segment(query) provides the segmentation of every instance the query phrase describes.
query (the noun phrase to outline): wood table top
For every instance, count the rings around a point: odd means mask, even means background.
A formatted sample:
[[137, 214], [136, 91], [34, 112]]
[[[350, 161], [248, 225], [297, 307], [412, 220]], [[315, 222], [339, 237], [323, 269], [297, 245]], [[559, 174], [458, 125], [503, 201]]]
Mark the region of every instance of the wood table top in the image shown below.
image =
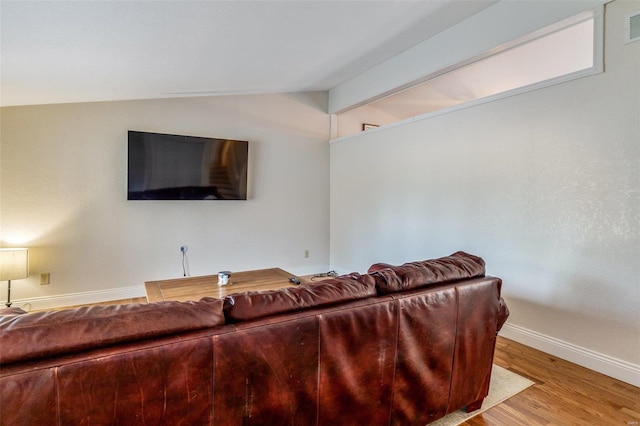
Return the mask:
[[231, 273], [229, 285], [218, 286], [218, 275], [198, 276], [145, 282], [147, 301], [150, 303], [164, 301], [196, 301], [204, 297], [210, 297], [221, 298], [230, 294], [251, 291], [275, 290], [285, 287], [294, 287], [295, 285], [288, 280], [292, 277], [297, 278], [303, 283], [304, 280], [280, 268], [271, 268], [258, 270], [235, 272]]

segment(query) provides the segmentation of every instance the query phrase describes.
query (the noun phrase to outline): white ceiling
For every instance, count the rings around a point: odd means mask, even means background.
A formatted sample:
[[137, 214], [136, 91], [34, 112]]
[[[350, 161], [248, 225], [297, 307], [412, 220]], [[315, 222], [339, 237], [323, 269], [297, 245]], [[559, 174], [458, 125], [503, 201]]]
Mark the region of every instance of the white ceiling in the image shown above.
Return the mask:
[[33, 2], [0, 0], [0, 102], [1, 106], [248, 93], [265, 93], [310, 90], [326, 90], [392, 57], [452, 25], [490, 6], [496, 0], [348, 1], [82, 1], [71, 2], [45, 1]]

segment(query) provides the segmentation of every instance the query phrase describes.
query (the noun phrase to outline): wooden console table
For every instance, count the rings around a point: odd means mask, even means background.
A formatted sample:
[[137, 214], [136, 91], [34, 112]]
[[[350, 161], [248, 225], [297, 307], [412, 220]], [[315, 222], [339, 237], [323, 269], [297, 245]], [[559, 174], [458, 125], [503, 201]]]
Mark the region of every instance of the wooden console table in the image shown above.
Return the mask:
[[218, 286], [218, 275], [198, 276], [145, 282], [147, 302], [150, 303], [164, 301], [196, 301], [203, 297], [211, 297], [220, 298], [230, 294], [248, 291], [273, 290], [285, 287], [291, 287], [296, 286], [288, 280], [292, 277], [297, 278], [302, 282], [305, 280], [279, 268], [266, 269], [237, 272], [232, 272], [229, 285]]

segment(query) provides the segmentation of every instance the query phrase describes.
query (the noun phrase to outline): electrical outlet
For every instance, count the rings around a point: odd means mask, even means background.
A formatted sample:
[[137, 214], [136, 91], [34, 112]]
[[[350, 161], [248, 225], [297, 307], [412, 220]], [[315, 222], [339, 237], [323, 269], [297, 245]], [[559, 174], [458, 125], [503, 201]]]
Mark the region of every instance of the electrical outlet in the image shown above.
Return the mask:
[[49, 285], [50, 283], [50, 273], [41, 273], [40, 276], [40, 285]]
[[186, 253], [188, 251], [188, 247], [185, 245], [184, 245], [180, 247], [180, 251], [183, 253]]
[[310, 252], [307, 248], [307, 250], [305, 250], [304, 255], [305, 258], [309, 258], [310, 256]]

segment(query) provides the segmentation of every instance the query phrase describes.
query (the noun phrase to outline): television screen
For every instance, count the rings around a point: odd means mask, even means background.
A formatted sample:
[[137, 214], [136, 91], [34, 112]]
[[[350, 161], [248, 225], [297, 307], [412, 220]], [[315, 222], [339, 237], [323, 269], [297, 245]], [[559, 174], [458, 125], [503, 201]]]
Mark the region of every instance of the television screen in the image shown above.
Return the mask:
[[129, 131], [128, 136], [128, 200], [247, 200], [247, 190], [248, 142], [235, 140]]

